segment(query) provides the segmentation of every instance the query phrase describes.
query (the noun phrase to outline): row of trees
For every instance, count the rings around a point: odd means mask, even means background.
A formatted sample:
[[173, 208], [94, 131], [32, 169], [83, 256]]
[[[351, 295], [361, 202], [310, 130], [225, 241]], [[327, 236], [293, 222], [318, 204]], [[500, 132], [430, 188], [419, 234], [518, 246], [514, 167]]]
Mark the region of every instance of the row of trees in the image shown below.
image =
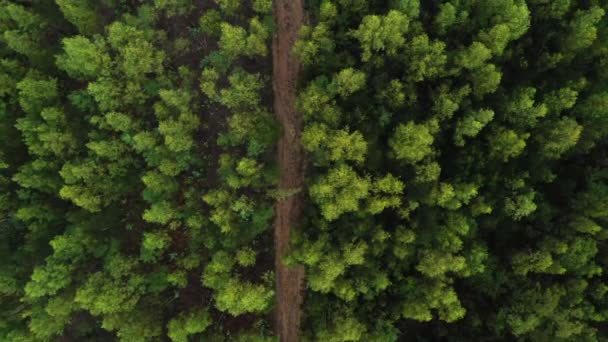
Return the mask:
[[608, 304], [606, 294], [607, 240], [606, 125], [608, 116], [606, 78], [608, 23], [605, 2], [513, 0], [471, 1], [403, 1], [323, 0], [310, 3], [311, 24], [303, 29], [296, 50], [305, 66], [304, 81], [298, 104], [306, 122], [302, 140], [312, 159], [308, 191], [310, 206], [293, 261], [306, 264], [308, 285], [305, 332], [314, 341], [392, 341], [400, 339], [475, 341], [517, 340], [538, 341], [595, 341], [607, 338]]
[[166, 339], [186, 342], [193, 336], [218, 340], [265, 340], [270, 333], [266, 315], [272, 307], [274, 288], [271, 258], [272, 191], [276, 176], [268, 157], [278, 133], [268, 107], [268, 45], [273, 26], [271, 1], [257, 0], [246, 6], [234, 1], [201, 2], [181, 1], [153, 1], [143, 4], [114, 1], [41, 0], [24, 3], [0, 1], [2, 101], [2, 243], [0, 341], [47, 341], [61, 337], [73, 340], [99, 340], [146, 341]]

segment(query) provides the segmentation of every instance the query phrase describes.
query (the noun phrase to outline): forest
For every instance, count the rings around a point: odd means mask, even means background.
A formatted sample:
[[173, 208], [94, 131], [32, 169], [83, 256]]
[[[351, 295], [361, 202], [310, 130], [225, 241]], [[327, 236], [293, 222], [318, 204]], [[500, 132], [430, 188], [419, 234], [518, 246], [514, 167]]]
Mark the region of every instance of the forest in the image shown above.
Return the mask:
[[316, 342], [478, 341], [583, 342], [608, 341], [608, 243], [608, 0], [0, 0], [0, 342], [78, 341], [166, 342]]

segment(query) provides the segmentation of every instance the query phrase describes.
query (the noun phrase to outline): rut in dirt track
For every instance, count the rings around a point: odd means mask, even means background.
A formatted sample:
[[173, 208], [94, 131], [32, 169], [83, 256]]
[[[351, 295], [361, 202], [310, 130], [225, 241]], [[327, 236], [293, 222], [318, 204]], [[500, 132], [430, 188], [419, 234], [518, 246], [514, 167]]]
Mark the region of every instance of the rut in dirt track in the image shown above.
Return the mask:
[[273, 42], [273, 70], [274, 106], [275, 114], [282, 128], [282, 135], [278, 144], [278, 158], [280, 173], [279, 188], [287, 193], [297, 193], [277, 200], [274, 237], [275, 241], [275, 262], [277, 303], [276, 316], [276, 327], [281, 342], [294, 342], [299, 340], [300, 308], [303, 300], [304, 266], [286, 267], [282, 261], [289, 252], [291, 230], [299, 223], [302, 216], [303, 202], [302, 192], [297, 190], [303, 190], [305, 166], [303, 149], [300, 142], [302, 126], [302, 116], [296, 109], [297, 81], [300, 70], [299, 60], [291, 53], [303, 20], [303, 0], [275, 0], [274, 4], [277, 26], [277, 30]]

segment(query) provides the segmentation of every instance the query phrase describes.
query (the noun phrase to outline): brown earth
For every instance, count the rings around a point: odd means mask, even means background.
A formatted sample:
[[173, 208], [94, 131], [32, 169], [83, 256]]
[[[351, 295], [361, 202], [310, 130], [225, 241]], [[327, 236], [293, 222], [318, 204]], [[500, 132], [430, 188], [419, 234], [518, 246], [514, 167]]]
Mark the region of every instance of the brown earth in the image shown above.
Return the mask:
[[291, 230], [299, 223], [302, 216], [303, 202], [302, 192], [293, 190], [302, 190], [304, 185], [304, 173], [305, 169], [304, 152], [300, 142], [302, 126], [302, 116], [296, 109], [297, 80], [300, 69], [300, 63], [292, 52], [300, 28], [303, 22], [303, 0], [275, 0], [274, 4], [277, 26], [277, 30], [273, 42], [273, 85], [275, 98], [274, 103], [275, 114], [282, 128], [282, 135], [278, 144], [278, 157], [280, 173], [279, 189], [292, 195], [277, 199], [275, 225], [275, 260], [277, 307], [276, 312], [276, 327], [281, 342], [294, 342], [299, 340], [300, 309], [303, 299], [304, 267], [300, 265], [288, 267], [282, 262], [290, 250], [290, 240]]

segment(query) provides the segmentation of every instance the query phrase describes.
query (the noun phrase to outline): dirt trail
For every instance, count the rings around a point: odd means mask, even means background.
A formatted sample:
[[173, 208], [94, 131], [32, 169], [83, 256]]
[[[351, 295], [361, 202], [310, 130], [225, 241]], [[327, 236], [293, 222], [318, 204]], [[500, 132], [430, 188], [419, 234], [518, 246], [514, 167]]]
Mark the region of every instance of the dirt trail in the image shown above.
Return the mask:
[[[302, 127], [302, 118], [300, 113], [296, 110], [297, 80], [300, 69], [299, 61], [292, 53], [292, 49], [303, 21], [303, 0], [274, 0], [274, 8], [278, 27], [273, 42], [273, 85], [275, 98], [274, 103], [275, 114], [282, 127], [282, 134], [278, 146], [278, 157], [280, 172], [279, 189], [290, 192], [296, 189], [303, 189], [304, 183], [304, 152], [300, 142], [300, 138]], [[303, 298], [304, 266], [286, 267], [282, 261], [290, 249], [289, 243], [291, 230], [299, 223], [302, 215], [303, 203], [302, 192], [278, 200], [276, 206], [275, 233], [275, 261], [277, 306], [276, 315], [277, 331], [281, 342], [296, 342], [299, 338], [300, 316], [300, 308]]]

